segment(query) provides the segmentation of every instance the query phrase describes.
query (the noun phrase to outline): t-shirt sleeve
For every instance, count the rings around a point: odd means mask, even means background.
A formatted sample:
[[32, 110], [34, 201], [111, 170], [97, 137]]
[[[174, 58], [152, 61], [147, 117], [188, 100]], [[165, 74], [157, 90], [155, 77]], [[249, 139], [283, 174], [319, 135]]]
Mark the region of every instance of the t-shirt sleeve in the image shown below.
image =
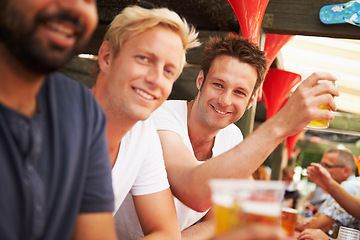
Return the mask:
[[242, 133], [240, 129], [237, 125], [233, 124], [229, 124], [225, 129], [226, 131], [225, 135], [228, 140], [233, 146], [233, 147], [243, 141], [243, 137]]
[[152, 113], [151, 118], [153, 119], [155, 126], [156, 130], [163, 130], [172, 131], [180, 135], [181, 136], [182, 134], [187, 132], [187, 129], [184, 129], [184, 126], [186, 126], [186, 121], [182, 118], [186, 117], [186, 113], [182, 115], [177, 112], [184, 110], [180, 107], [182, 107], [181, 102], [167, 101], [165, 101], [159, 108]]
[[219, 131], [220, 132], [216, 135], [215, 142], [213, 149], [213, 157], [217, 156], [233, 148], [237, 145], [243, 140], [243, 136], [240, 129], [234, 124], [230, 124], [225, 128]]
[[84, 188], [84, 192], [80, 212], [112, 212], [114, 209], [114, 198], [112, 186], [110, 160], [108, 151], [108, 147], [105, 130], [106, 121], [104, 112], [101, 109], [91, 94], [88, 97], [88, 104], [89, 109], [87, 118], [89, 123], [87, 127], [88, 129], [89, 143], [87, 149], [88, 154], [86, 155], [87, 169], [86, 183]]
[[160, 140], [152, 121], [148, 121], [149, 125], [148, 130], [146, 137], [148, 141], [145, 149], [143, 149], [145, 158], [142, 164], [134, 184], [131, 190], [131, 194], [136, 196], [141, 195], [145, 195], [154, 193], [162, 191], [170, 187], [169, 186], [166, 172]]

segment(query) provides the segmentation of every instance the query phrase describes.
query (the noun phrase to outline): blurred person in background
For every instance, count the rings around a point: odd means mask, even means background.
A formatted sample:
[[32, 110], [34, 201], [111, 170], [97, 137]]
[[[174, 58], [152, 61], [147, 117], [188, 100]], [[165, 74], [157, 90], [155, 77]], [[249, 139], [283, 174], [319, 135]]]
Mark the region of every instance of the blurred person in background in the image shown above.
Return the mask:
[[291, 166], [286, 166], [282, 171], [282, 175], [281, 180], [284, 181], [286, 186], [284, 196], [284, 203], [286, 207], [291, 207], [289, 208], [297, 209], [298, 202], [301, 197], [299, 190], [297, 190], [295, 185], [294, 184], [293, 179], [295, 172], [293, 167]]
[[[336, 149], [330, 149], [324, 153], [320, 164], [312, 164], [309, 168], [308, 176], [319, 186], [327, 190], [326, 186], [334, 181], [341, 185], [346, 191], [353, 195], [360, 196], [359, 180], [355, 176], [356, 167], [352, 153], [346, 150]], [[296, 227], [299, 232], [305, 229], [320, 229], [325, 232], [327, 232], [332, 229], [334, 223], [340, 226], [344, 226], [359, 229], [360, 227], [360, 221], [344, 210], [332, 196], [329, 196], [321, 206], [317, 215], [313, 217], [302, 219], [301, 217]], [[320, 173], [319, 169], [325, 172], [324, 168], [326, 168], [328, 172], [325, 178], [323, 174]], [[329, 182], [321, 181], [320, 179], [326, 179]], [[332, 180], [328, 179], [330, 174]]]
[[[359, 220], [360, 220], [360, 191], [349, 191], [344, 187], [345, 183], [340, 183], [333, 178], [332, 179], [331, 168], [325, 168], [330, 166], [313, 163], [307, 169], [308, 174], [309, 178], [322, 188], [329, 193], [334, 200], [351, 215]], [[355, 178], [354, 183], [357, 189], [360, 189], [360, 183], [359, 178]]]
[[306, 198], [306, 206], [308, 209], [308, 216], [312, 216], [315, 215], [322, 204], [326, 199], [329, 195], [329, 194], [317, 185], [316, 184], [315, 190], [309, 193], [307, 197]]

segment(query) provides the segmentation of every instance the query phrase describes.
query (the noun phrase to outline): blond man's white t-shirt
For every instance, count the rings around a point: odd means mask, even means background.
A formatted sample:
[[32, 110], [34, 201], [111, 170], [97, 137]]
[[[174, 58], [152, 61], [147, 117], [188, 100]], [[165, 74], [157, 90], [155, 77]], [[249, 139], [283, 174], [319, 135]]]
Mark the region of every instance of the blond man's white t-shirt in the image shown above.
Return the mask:
[[[162, 191], [169, 188], [163, 157], [161, 145], [159, 137], [153, 123], [152, 119], [148, 119], [144, 121], [138, 121], [128, 133], [124, 137], [121, 142], [117, 158], [114, 166], [112, 170], [113, 187], [115, 199], [115, 209], [114, 213], [115, 217], [116, 227], [119, 239], [138, 239], [138, 237], [132, 238], [127, 231], [140, 228], [140, 235], [143, 235], [132, 201], [132, 196], [137, 196], [150, 194]], [[133, 233], [139, 232], [138, 230], [134, 230]], [[130, 207], [126, 207], [129, 203]]]

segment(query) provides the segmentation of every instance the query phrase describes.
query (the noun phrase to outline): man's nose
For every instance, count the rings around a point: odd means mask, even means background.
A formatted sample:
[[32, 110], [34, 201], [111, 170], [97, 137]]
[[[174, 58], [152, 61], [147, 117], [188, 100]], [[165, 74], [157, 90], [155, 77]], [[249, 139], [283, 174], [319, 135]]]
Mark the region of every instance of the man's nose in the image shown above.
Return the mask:
[[231, 97], [231, 91], [226, 91], [224, 90], [219, 99], [219, 104], [222, 106], [228, 106], [230, 105], [232, 100]]
[[149, 69], [149, 70], [146, 76], [146, 81], [151, 83], [154, 84], [158, 84], [160, 83], [162, 78], [161, 79], [162, 73], [162, 68], [160, 66], [152, 65]]

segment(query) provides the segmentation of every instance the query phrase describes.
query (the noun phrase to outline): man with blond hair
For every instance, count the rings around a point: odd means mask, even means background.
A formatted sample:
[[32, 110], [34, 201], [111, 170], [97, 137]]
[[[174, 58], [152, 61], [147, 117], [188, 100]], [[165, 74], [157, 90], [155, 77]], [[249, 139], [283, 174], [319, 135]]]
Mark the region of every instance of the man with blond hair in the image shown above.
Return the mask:
[[[175, 81], [180, 74], [185, 64], [185, 54], [188, 49], [199, 45], [196, 32], [174, 12], [164, 8], [160, 9], [146, 9], [136, 6], [132, 6], [124, 9], [111, 23], [99, 50], [98, 59], [98, 71], [97, 79], [92, 91], [107, 116], [107, 136], [110, 152], [115, 200], [115, 212], [116, 226], [119, 239], [139, 239], [145, 235], [145, 239], [180, 239], [180, 232], [173, 201], [166, 174], [161, 146], [156, 130], [151, 119], [147, 119], [153, 111], [163, 103], [168, 97]], [[124, 201], [130, 202], [133, 208], [120, 207]], [[131, 231], [134, 224], [141, 224], [140, 231]]]
[[[139, 239], [145, 236], [145, 239], [177, 239], [181, 237], [172, 196], [166, 176], [160, 142], [152, 120], [149, 115], [164, 102], [169, 95], [174, 82], [184, 67], [186, 50], [199, 44], [196, 39], [197, 33], [186, 24], [185, 20], [181, 20], [177, 14], [167, 9], [153, 9], [149, 10], [133, 6], [124, 9], [122, 13], [117, 16], [111, 24], [99, 52], [99, 71], [96, 83], [92, 90], [108, 117], [107, 135], [110, 148], [111, 162], [113, 166], [113, 184], [116, 201], [115, 206], [115, 217], [117, 232], [119, 239]], [[258, 239], [282, 239], [283, 235], [279, 229], [264, 229], [261, 235], [251, 232], [255, 230], [251, 228], [247, 230], [235, 231], [224, 237], [229, 237], [247, 240], [254, 236]]]

